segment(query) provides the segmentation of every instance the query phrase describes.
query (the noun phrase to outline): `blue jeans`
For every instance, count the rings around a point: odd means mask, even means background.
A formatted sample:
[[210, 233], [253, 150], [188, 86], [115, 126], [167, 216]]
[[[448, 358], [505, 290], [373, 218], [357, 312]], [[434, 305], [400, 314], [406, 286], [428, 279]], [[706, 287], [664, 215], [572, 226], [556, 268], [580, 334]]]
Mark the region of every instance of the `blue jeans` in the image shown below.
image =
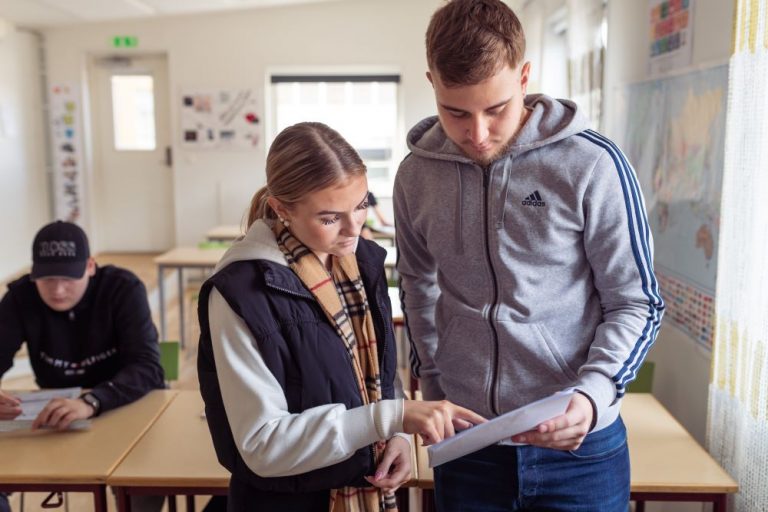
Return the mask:
[[564, 451], [528, 446], [512, 446], [494, 445], [437, 467], [434, 472], [436, 508], [439, 512], [550, 511], [575, 512], [627, 512], [629, 508], [630, 488], [630, 470], [625, 426], [619, 417], [613, 424], [606, 428], [588, 435], [581, 446], [576, 451]]

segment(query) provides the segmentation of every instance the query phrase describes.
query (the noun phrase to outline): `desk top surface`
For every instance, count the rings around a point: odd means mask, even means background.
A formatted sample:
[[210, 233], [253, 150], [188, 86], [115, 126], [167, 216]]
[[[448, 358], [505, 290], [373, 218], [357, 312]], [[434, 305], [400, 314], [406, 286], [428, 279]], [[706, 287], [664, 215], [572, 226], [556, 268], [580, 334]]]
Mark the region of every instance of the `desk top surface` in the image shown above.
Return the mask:
[[[109, 477], [107, 483], [112, 486], [179, 487], [197, 488], [206, 487], [227, 487], [229, 482], [229, 472], [218, 464], [205, 419], [201, 415], [204, 405], [198, 391], [179, 391], [178, 395]], [[408, 485], [415, 485], [417, 472], [416, 451], [412, 451], [413, 479]]]
[[174, 266], [201, 266], [214, 267], [223, 256], [227, 249], [225, 248], [209, 248], [203, 249], [195, 247], [177, 247], [166, 252], [155, 258], [154, 262], [159, 265]]
[[204, 406], [199, 391], [179, 391], [177, 396], [142, 438], [132, 449], [108, 479], [108, 485], [117, 486], [227, 487], [229, 482], [229, 473], [217, 460], [206, 421], [202, 414]]
[[205, 237], [209, 240], [220, 241], [232, 241], [244, 235], [240, 226], [235, 224], [231, 225], [222, 225], [214, 227], [205, 233]]
[[93, 420], [90, 429], [82, 431], [18, 431], [0, 436], [0, 482], [36, 484], [41, 483], [104, 483], [107, 477], [178, 392], [165, 390], [156, 390], [136, 402], [108, 412]]
[[711, 456], [658, 401], [653, 395], [644, 393], [626, 394], [622, 406], [622, 417], [627, 427], [631, 465], [632, 492], [693, 492], [732, 493], [738, 491], [738, 485]]
[[[621, 414], [627, 428], [631, 466], [631, 492], [714, 493], [732, 493], [738, 491], [738, 485], [651, 394], [626, 394], [623, 401]], [[419, 487], [433, 488], [433, 470], [428, 468], [427, 447], [418, 447], [417, 452]]]
[[384, 265], [386, 267], [395, 267], [397, 259], [397, 247], [383, 247], [387, 252]]

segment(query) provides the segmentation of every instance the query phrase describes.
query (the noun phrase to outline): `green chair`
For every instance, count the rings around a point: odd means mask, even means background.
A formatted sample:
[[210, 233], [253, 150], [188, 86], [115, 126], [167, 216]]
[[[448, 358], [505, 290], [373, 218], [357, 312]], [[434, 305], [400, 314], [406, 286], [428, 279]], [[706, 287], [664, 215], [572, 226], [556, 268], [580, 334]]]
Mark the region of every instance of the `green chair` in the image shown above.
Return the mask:
[[651, 393], [652, 391], [655, 362], [645, 361], [638, 371], [636, 379], [627, 386], [626, 393]]
[[178, 379], [179, 375], [180, 349], [180, 343], [177, 341], [164, 341], [159, 343], [160, 355], [160, 362], [164, 372], [166, 381], [174, 381]]

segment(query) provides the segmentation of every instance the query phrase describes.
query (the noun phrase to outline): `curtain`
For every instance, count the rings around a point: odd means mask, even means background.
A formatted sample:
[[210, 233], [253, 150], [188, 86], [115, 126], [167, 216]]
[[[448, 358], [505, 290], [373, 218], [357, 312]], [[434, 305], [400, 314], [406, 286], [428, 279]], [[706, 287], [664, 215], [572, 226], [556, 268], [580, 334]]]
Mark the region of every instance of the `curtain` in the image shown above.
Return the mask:
[[740, 491], [733, 500], [733, 509], [739, 512], [768, 510], [768, 94], [768, 0], [735, 0], [733, 50], [730, 60], [720, 235], [714, 346], [710, 387], [707, 441], [710, 452], [739, 483]]

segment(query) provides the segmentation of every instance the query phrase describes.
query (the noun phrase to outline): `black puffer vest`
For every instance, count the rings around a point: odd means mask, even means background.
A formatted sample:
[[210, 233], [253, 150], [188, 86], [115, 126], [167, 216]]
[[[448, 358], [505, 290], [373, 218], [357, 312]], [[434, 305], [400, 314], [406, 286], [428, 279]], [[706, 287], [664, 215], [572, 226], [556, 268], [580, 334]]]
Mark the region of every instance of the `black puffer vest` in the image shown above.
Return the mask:
[[[372, 447], [361, 448], [350, 458], [334, 465], [298, 475], [282, 477], [260, 477], [251, 471], [240, 456], [232, 436], [218, 383], [208, 321], [208, 298], [212, 287], [216, 288], [236, 314], [244, 320], [257, 342], [260, 355], [283, 388], [290, 413], [299, 413], [309, 408], [332, 403], [344, 404], [348, 409], [362, 405], [351, 363], [342, 342], [326, 318], [319, 304], [290, 268], [267, 260], [245, 260], [229, 264], [205, 282], [200, 293], [198, 311], [201, 330], [198, 358], [198, 374], [208, 423], [219, 462], [232, 473], [233, 479], [253, 489], [254, 498], [265, 491], [280, 493], [304, 493], [348, 486], [364, 487], [370, 485], [361, 477], [374, 473]], [[391, 309], [383, 267], [385, 251], [374, 243], [361, 239], [356, 252], [358, 263], [371, 309], [378, 343], [381, 376], [384, 398], [394, 398], [394, 377], [396, 369], [396, 349], [391, 321]]]

